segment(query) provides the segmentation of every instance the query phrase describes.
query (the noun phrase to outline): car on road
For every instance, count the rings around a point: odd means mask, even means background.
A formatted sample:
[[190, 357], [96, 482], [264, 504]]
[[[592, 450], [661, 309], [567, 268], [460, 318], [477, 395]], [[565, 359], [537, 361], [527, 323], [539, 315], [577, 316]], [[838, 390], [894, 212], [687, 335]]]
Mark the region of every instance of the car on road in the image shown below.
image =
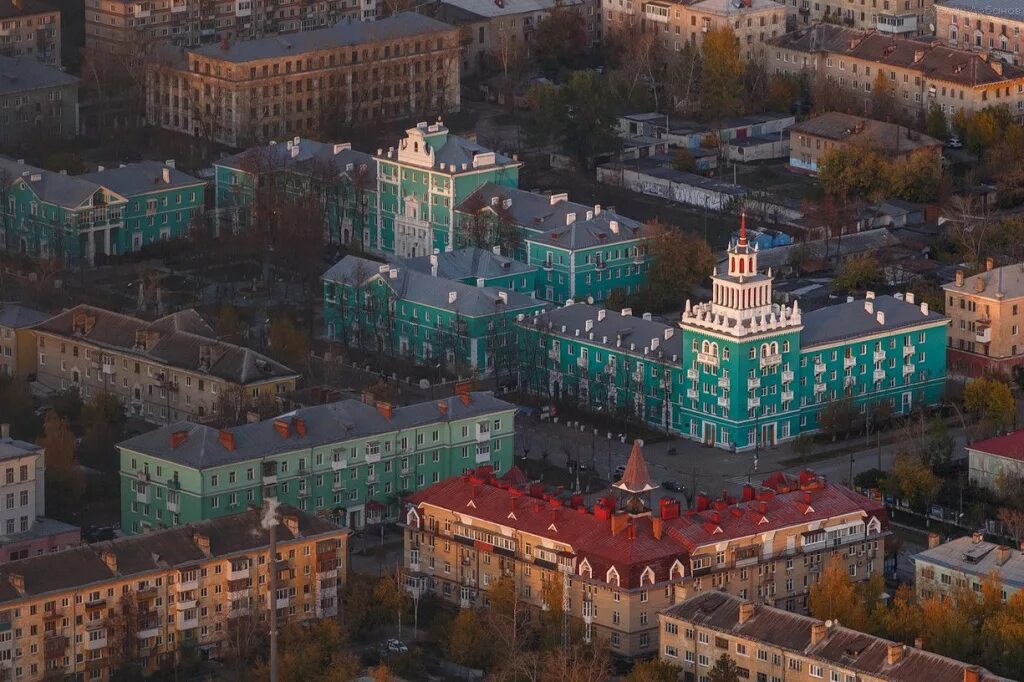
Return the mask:
[[963, 147], [963, 143], [961, 139], [957, 136], [953, 136], [947, 141], [946, 146], [952, 149], [959, 149]]
[[683, 492], [684, 488], [679, 482], [671, 480], [666, 480], [661, 482], [661, 487], [668, 491], [677, 492]]
[[400, 640], [391, 638], [386, 641], [384, 649], [389, 652], [400, 653], [404, 653], [408, 652], [408, 648], [406, 644]]
[[626, 470], [626, 465], [618, 465], [615, 470], [615, 480], [621, 479], [624, 474]]

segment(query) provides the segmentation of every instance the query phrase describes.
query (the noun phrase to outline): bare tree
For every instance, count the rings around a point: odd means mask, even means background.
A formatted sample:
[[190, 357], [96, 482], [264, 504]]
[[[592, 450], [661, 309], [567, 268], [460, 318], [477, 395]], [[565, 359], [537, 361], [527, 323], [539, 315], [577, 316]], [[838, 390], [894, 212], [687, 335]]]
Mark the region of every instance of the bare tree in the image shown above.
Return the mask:
[[998, 224], [989, 205], [970, 195], [956, 195], [950, 200], [947, 212], [946, 233], [961, 251], [965, 261], [975, 264], [980, 264], [985, 256], [987, 243], [993, 238]]

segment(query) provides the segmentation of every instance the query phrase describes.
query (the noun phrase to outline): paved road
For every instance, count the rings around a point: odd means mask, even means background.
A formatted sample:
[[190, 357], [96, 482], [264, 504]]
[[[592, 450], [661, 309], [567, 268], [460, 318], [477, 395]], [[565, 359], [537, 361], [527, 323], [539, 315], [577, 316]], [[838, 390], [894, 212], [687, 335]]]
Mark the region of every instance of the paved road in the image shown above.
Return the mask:
[[[672, 479], [691, 489], [719, 495], [724, 489], [735, 494], [749, 480], [756, 483], [776, 471], [799, 472], [804, 466], [786, 463], [798, 457], [787, 444], [760, 450], [755, 471], [753, 452], [736, 453], [708, 447], [683, 439], [673, 439], [644, 446], [644, 454], [652, 479], [656, 482]], [[566, 451], [575, 458], [577, 450], [584, 464], [595, 466], [600, 476], [605, 477], [618, 466], [626, 463], [632, 442], [623, 442], [616, 433], [610, 441], [606, 431], [594, 437], [591, 430], [581, 432], [562, 424], [535, 421], [531, 418], [520, 418], [517, 424], [517, 456], [521, 457], [528, 447], [530, 459], [540, 459], [541, 453], [546, 449], [553, 464], [564, 465]], [[853, 475], [878, 467], [887, 470], [891, 465], [894, 454], [905, 444], [898, 438], [893, 444], [882, 444], [881, 455], [874, 446], [854, 452], [852, 456]], [[831, 480], [845, 483], [850, 479], [851, 455], [844, 453], [828, 459], [815, 459], [806, 466]], [[957, 443], [954, 453], [963, 453], [964, 439], [958, 434], [953, 434]], [[846, 441], [848, 445], [864, 447], [863, 438]], [[677, 454], [668, 455], [670, 448], [675, 448]]]

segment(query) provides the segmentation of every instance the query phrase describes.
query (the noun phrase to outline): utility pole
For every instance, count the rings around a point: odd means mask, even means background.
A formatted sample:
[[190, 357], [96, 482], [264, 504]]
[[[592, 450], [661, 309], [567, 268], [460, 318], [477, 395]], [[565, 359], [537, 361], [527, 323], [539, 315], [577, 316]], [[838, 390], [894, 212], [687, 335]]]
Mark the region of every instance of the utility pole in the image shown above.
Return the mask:
[[270, 624], [270, 682], [278, 682], [278, 619], [276, 602], [277, 583], [278, 577], [276, 543], [276, 532], [279, 522], [277, 514], [278, 503], [276, 497], [266, 498], [261, 524], [263, 528], [269, 531], [269, 566], [270, 574], [269, 578]]

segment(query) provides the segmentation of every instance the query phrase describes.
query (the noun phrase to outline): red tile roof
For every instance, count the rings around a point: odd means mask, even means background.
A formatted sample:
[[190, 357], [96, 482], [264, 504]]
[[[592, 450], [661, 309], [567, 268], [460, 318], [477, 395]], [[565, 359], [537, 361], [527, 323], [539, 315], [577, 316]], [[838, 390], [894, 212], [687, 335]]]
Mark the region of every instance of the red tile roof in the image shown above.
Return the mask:
[[1011, 433], [977, 442], [969, 445], [968, 449], [1012, 459], [1024, 461], [1024, 428]]
[[651, 514], [631, 515], [615, 511], [615, 500], [606, 497], [592, 509], [567, 507], [559, 498], [534, 487], [530, 494], [490, 475], [477, 474], [448, 479], [411, 495], [406, 502], [417, 508], [425, 504], [529, 533], [569, 546], [577, 558], [577, 569], [584, 559], [591, 567], [594, 578], [604, 579], [613, 565], [619, 574], [621, 587], [638, 587], [647, 566], [654, 572], [656, 582], [669, 581], [672, 564], [678, 559], [689, 570], [689, 555], [702, 546], [859, 511], [885, 525], [884, 506], [840, 486], [825, 482], [809, 474], [802, 475], [801, 480], [779, 477], [766, 481], [767, 487], [755, 496], [751, 487], [747, 501], [730, 504], [723, 501], [709, 502], [706, 510], [656, 516]]

